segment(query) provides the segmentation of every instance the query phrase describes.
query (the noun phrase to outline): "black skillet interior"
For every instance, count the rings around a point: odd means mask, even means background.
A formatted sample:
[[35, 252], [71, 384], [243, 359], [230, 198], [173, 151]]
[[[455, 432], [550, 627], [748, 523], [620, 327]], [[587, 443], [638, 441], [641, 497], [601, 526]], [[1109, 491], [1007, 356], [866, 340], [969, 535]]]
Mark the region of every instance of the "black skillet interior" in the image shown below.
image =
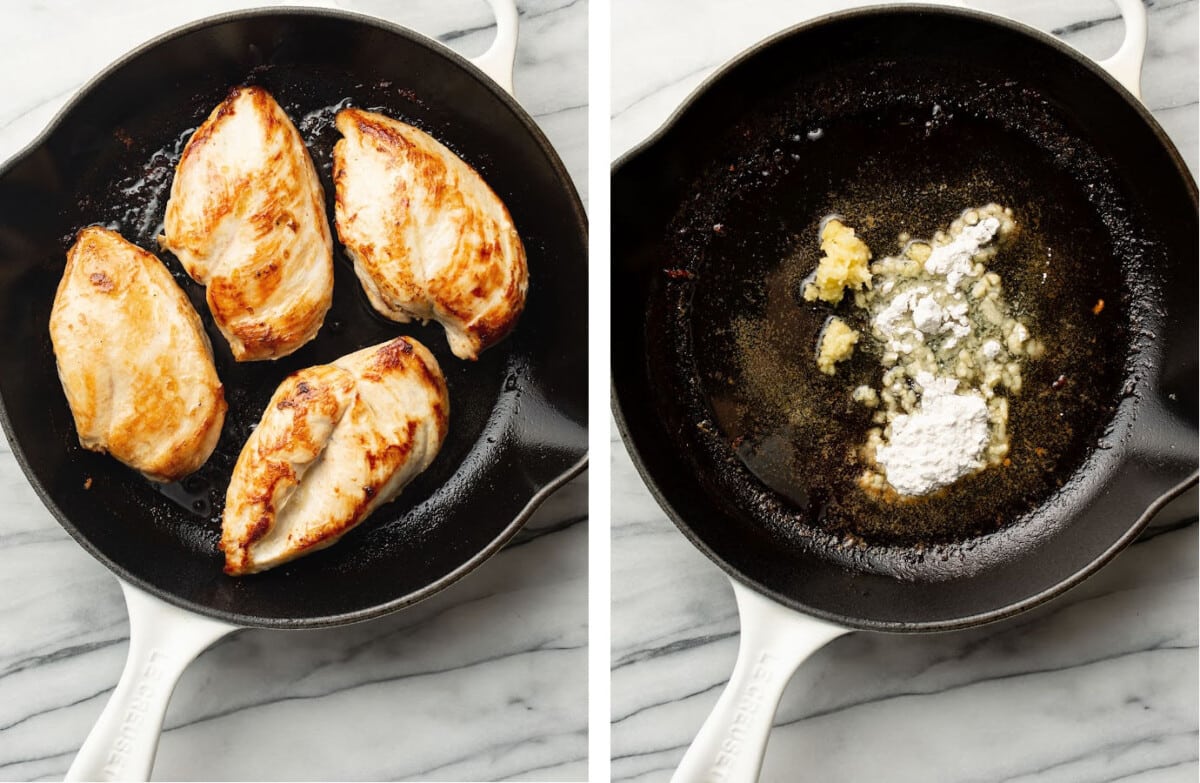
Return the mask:
[[[966, 11], [879, 9], [846, 13], [797, 28], [753, 49], [708, 83], [659, 136], [618, 164], [613, 181], [613, 400], [626, 442], [651, 490], [684, 533], [731, 575], [794, 608], [855, 627], [902, 631], [953, 627], [1003, 616], [1045, 599], [1096, 569], [1136, 533], [1147, 507], [1196, 477], [1196, 188], [1170, 143], [1145, 111], [1111, 81], [1055, 40]], [[940, 505], [940, 518], [882, 509], [866, 537], [845, 535], [868, 504], [819, 493], [826, 476], [842, 470], [848, 453], [838, 418], [854, 415], [848, 387], [815, 380], [814, 344], [821, 317], [805, 316], [798, 283], [816, 265], [816, 225], [827, 213], [845, 214], [877, 251], [894, 252], [900, 230], [926, 237], [966, 208], [994, 200], [1013, 207], [1029, 229], [1013, 255], [1055, 259], [1047, 278], [1013, 267], [1004, 278], [1009, 297], [1044, 333], [1049, 350], [1013, 406], [1013, 459], [1032, 457], [1032, 442], [1052, 443], [1054, 463], [1027, 471], [1008, 485], [984, 477]], [[867, 347], [842, 373], [869, 382], [879, 366]], [[1102, 319], [1090, 311], [1101, 296], [1109, 303]]]
[[[242, 624], [283, 627], [330, 624], [379, 615], [430, 594], [473, 568], [514, 534], [538, 500], [581, 466], [586, 450], [586, 226], [579, 198], [549, 143], [514, 102], [460, 58], [406, 30], [344, 14], [288, 11], [239, 14], [191, 26], [145, 47], [97, 80], [38, 143], [0, 174], [0, 318], [5, 336], [0, 352], [0, 385], [5, 427], [19, 461], [48, 507], [77, 539], [118, 574], [182, 606]], [[203, 317], [230, 408], [217, 450], [201, 470], [175, 485], [155, 486], [109, 457], [81, 450], [57, 376], [47, 328], [54, 293], [74, 231], [92, 222], [110, 225], [141, 246], [155, 251], [174, 166], [184, 142], [234, 84], [253, 83], [269, 89], [300, 129], [320, 173], [332, 222], [331, 149], [338, 136], [331, 119], [338, 108], [351, 104], [380, 110], [431, 132], [478, 170], [509, 207], [526, 246], [531, 280], [527, 307], [513, 335], [472, 363], [454, 358], [438, 325], [395, 324], [373, 314], [336, 239], [334, 303], [316, 340], [278, 362], [236, 363], [210, 318], [202, 290], [168, 253], [160, 254]], [[225, 487], [237, 455], [274, 389], [288, 373], [400, 335], [413, 335], [433, 351], [447, 376], [451, 400], [450, 433], [433, 466], [338, 545], [262, 575], [237, 580], [223, 575], [217, 545]]]

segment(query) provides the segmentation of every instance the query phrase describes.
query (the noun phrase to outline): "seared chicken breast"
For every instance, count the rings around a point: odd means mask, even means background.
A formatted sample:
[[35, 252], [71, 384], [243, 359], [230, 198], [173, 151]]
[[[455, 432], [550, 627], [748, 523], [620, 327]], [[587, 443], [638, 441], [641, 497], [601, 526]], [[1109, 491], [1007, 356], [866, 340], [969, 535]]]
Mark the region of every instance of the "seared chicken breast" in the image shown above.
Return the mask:
[[191, 137], [178, 164], [165, 214], [165, 234], [159, 238], [161, 246], [175, 254], [191, 277], [207, 287], [207, 301], [215, 321], [238, 361], [274, 359], [294, 352], [316, 335], [332, 302], [333, 273], [332, 244], [320, 181], [301, 136], [271, 95], [259, 87], [244, 87], [233, 90]]
[[435, 320], [443, 325], [453, 354], [464, 359], [476, 359], [481, 351], [504, 337], [513, 327], [524, 306], [528, 280], [525, 251], [507, 208], [477, 172], [434, 138], [420, 130], [380, 114], [349, 108], [338, 113], [335, 124], [344, 137], [334, 146], [335, 225], [371, 305], [384, 316], [399, 322]]
[[194, 471], [207, 460], [218, 441], [227, 407], [214, 365], [210, 343], [195, 310], [162, 262], [150, 253], [124, 240], [118, 233], [98, 226], [82, 229], [69, 253], [50, 316], [50, 331], [58, 373], [72, 413], [82, 447], [107, 453], [157, 482], [172, 482]]
[[220, 546], [225, 555], [225, 572], [239, 576], [268, 569], [333, 544], [381, 505], [394, 499], [413, 478], [430, 466], [447, 433], [449, 402], [445, 380], [434, 356], [417, 341], [402, 337], [342, 357], [334, 362], [297, 371], [282, 382], [240, 454], [227, 491]]

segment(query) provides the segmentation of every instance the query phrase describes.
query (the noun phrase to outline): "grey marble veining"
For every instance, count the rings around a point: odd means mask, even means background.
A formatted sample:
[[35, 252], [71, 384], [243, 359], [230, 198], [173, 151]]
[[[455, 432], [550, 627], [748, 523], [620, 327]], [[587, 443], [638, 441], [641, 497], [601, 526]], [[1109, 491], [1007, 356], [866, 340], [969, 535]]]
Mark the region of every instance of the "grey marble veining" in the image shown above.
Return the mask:
[[[343, 628], [300, 632], [243, 631], [216, 644], [185, 672], [168, 712], [155, 770], [156, 779], [320, 779], [579, 780], [587, 772], [587, 479], [584, 475], [552, 496], [513, 543], [461, 582], [413, 608], [380, 620]], [[60, 779], [107, 699], [123, 666], [128, 630], [123, 600], [113, 577], [68, 537], [35, 497], [8, 447], [0, 438], [0, 765], [0, 780]], [[85, 81], [125, 51], [178, 25], [248, 4], [223, 0], [164, 3], [149, 0], [62, 3], [6, 2], [0, 5], [0, 161], [16, 153], [41, 131], [61, 106]], [[582, 193], [586, 193], [587, 2], [532, 0], [520, 3], [521, 25], [515, 81], [516, 95], [551, 139]], [[438, 38], [467, 57], [483, 52], [495, 34], [491, 10], [482, 0], [404, 3], [346, 0], [337, 6], [386, 18]]]
[[[964, 632], [919, 636], [848, 635], [837, 640], [804, 663], [783, 697], [763, 771], [763, 781], [919, 781], [1057, 783], [1120, 781], [1171, 783], [1197, 780], [1197, 526], [1155, 529], [1093, 578], [1050, 604], [1006, 622]], [[666, 781], [728, 680], [738, 648], [738, 617], [728, 579], [676, 531], [644, 487], [614, 427], [611, 434], [613, 499], [612, 779], [642, 783]], [[613, 4], [612, 153], [615, 158], [658, 128], [682, 100], [728, 58], [779, 29], [851, 3], [774, 0], [734, 4], [711, 0], [616, 0]], [[1144, 100], [1177, 145], [1194, 174], [1197, 169], [1197, 33], [1199, 4], [1194, 0], [1149, 1], [1150, 41], [1142, 86]], [[989, 0], [969, 5], [1003, 13], [1060, 36], [1093, 58], [1115, 51], [1123, 31], [1114, 6], [1106, 0]]]

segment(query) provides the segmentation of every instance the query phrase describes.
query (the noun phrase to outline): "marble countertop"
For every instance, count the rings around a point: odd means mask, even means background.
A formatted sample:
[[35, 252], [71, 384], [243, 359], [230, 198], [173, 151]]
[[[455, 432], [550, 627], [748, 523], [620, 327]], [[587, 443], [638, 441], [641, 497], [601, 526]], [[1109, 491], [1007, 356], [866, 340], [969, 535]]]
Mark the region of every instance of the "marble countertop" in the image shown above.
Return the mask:
[[[1162, 783], [1197, 780], [1197, 524], [1155, 528], [1092, 579], [1047, 606], [1004, 623], [957, 633], [900, 637], [855, 633], [836, 640], [804, 663], [783, 697], [763, 769], [763, 781], [929, 781], [1059, 783], [1118, 780]], [[725, 576], [678, 533], [643, 486], [614, 428], [612, 436], [612, 662], [612, 777], [622, 781], [666, 781], [728, 680], [738, 648], [738, 621], [732, 591]], [[613, 0], [612, 155], [618, 156], [653, 131], [708, 74], [736, 53], [779, 29], [851, 3], [773, 0], [734, 4], [710, 0]], [[1143, 98], [1181, 151], [1194, 175], [1197, 168], [1197, 1], [1149, 0], [1149, 53], [1143, 77]], [[971, 0], [970, 5], [1003, 13], [1058, 35], [1093, 57], [1107, 56], [1122, 38], [1115, 7], [1105, 0]]]
[[[587, 772], [587, 475], [552, 496], [513, 543], [461, 582], [415, 607], [380, 620], [343, 628], [298, 632], [243, 631], [216, 644], [186, 671], [171, 703], [154, 773], [156, 779], [207, 780], [585, 779]], [[126, 655], [128, 628], [121, 592], [112, 576], [70, 539], [35, 497], [4, 440], [0, 439], [0, 742], [0, 780], [60, 779], [114, 687]], [[79, 86], [114, 59], [149, 38], [192, 20], [241, 7], [284, 3], [198, 0], [183, 4], [136, 0], [77, 0], [62, 3], [6, 2], [0, 10], [0, 160], [7, 159], [34, 138]], [[549, 136], [582, 192], [587, 193], [587, 3], [567, 0], [520, 0], [521, 26], [515, 80], [516, 96]], [[291, 1], [288, 5], [331, 5], [383, 17], [436, 37], [468, 57], [487, 49], [495, 30], [489, 7], [478, 0], [397, 4], [380, 0], [309, 3]]]

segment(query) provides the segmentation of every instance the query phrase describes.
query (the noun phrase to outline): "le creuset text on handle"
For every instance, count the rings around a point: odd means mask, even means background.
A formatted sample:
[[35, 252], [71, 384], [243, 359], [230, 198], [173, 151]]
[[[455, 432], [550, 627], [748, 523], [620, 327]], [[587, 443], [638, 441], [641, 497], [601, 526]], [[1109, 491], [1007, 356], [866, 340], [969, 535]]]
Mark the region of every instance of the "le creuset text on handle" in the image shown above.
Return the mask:
[[814, 652], [849, 630], [790, 610], [734, 581], [733, 587], [740, 615], [741, 633], [738, 657], [731, 679], [672, 778], [672, 783], [749, 783], [757, 779], [775, 714], [784, 689], [799, 665]]
[[144, 781], [149, 779], [168, 702], [178, 680], [187, 665], [215, 641], [239, 628], [173, 606], [120, 580], [129, 613], [130, 637], [127, 661], [119, 681], [99, 719], [88, 736], [67, 773], [66, 781]]

